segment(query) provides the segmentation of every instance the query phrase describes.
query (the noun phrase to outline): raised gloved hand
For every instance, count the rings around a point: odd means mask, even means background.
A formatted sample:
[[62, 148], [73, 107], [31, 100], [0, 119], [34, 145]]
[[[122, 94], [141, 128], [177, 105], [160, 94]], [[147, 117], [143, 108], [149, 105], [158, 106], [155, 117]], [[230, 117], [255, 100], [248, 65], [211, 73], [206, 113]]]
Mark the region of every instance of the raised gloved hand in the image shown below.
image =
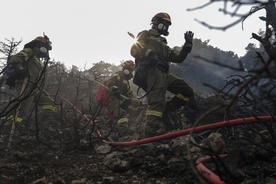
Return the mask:
[[184, 35], [185, 41], [188, 43], [192, 43], [194, 34], [192, 31], [187, 31]]

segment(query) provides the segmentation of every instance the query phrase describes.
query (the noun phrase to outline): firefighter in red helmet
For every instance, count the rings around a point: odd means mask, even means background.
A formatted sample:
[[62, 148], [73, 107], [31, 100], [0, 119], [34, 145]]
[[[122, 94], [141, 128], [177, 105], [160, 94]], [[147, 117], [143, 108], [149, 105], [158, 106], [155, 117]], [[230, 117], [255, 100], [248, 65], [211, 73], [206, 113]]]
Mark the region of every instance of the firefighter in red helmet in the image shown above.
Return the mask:
[[[117, 120], [116, 125], [116, 131], [119, 139], [127, 136], [131, 136], [132, 132], [129, 127], [129, 111], [135, 111], [140, 104], [139, 100], [134, 97], [133, 91], [131, 87], [129, 82], [133, 77], [133, 73], [135, 65], [132, 60], [127, 60], [122, 63], [122, 70], [118, 71], [112, 76], [107, 80], [103, 84], [107, 87], [104, 89], [108, 89], [108, 93], [105, 92], [102, 87], [100, 87], [97, 94], [97, 98], [98, 104], [102, 105], [102, 106], [106, 107], [109, 112], [109, 115], [111, 119]], [[109, 95], [102, 95], [107, 94]]]
[[[148, 108], [146, 114], [145, 137], [156, 136], [161, 122], [165, 125], [166, 129], [170, 130], [174, 129], [173, 122], [170, 121], [169, 114], [174, 111], [187, 104], [193, 104], [190, 102], [194, 102], [194, 91], [190, 86], [190, 85], [183, 80], [169, 73], [169, 62], [178, 63], [183, 62], [192, 49], [194, 32], [188, 30], [184, 35], [185, 42], [179, 54], [176, 54], [173, 49], [168, 46], [166, 38], [164, 36], [169, 36], [169, 28], [172, 24], [171, 18], [169, 14], [162, 12], [155, 14], [151, 20], [151, 29], [142, 31], [136, 36], [137, 42], [132, 46], [130, 51], [135, 60], [137, 66], [135, 72], [133, 82], [144, 89], [147, 93]], [[174, 96], [171, 100], [166, 102], [166, 90], [174, 94]]]
[[47, 63], [42, 61], [43, 58], [47, 60], [49, 59], [49, 51], [52, 50], [52, 44], [48, 37], [46, 35], [42, 36], [39, 36], [34, 39], [26, 44], [24, 46], [23, 50], [22, 50], [10, 58], [7, 63], [7, 66], [14, 69], [14, 72], [7, 77], [6, 81], [6, 85], [16, 90], [17, 96], [18, 98], [22, 99], [19, 106], [17, 115], [13, 114], [9, 117], [13, 118], [16, 117], [16, 122], [22, 122], [23, 120], [27, 120], [29, 116], [32, 111], [34, 104], [38, 104], [42, 110], [49, 110], [54, 111], [55, 107], [54, 100], [48, 95], [46, 91], [42, 90], [43, 88], [43, 83], [42, 79], [44, 68]]

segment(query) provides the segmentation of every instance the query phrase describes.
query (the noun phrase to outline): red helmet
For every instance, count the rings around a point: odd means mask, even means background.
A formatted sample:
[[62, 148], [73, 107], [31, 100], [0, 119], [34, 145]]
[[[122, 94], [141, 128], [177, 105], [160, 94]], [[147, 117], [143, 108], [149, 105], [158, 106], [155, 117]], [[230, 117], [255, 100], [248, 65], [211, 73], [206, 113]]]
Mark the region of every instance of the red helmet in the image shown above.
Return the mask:
[[35, 38], [35, 41], [39, 42], [41, 44], [47, 48], [49, 50], [53, 49], [52, 48], [52, 43], [47, 36], [39, 36]]
[[170, 26], [172, 24], [171, 19], [169, 15], [169, 14], [163, 12], [159, 12], [161, 13], [158, 13], [153, 17], [151, 21], [152, 21], [153, 24], [160, 24], [158, 23], [165, 21], [163, 22], [167, 22]]
[[122, 67], [125, 69], [132, 70], [133, 71], [135, 67], [135, 65], [133, 61], [132, 60], [129, 60], [125, 61], [122, 65]]
[[39, 36], [34, 39], [42, 43], [43, 44], [47, 44], [47, 43], [46, 39], [42, 36]]

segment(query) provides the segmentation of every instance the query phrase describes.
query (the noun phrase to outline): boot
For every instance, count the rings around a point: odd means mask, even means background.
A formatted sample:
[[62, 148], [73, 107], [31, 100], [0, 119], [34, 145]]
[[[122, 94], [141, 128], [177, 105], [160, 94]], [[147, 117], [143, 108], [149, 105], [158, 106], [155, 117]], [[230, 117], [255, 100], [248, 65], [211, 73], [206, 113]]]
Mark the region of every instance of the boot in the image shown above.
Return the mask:
[[169, 113], [170, 115], [170, 112], [166, 112], [164, 115], [163, 113], [162, 122], [166, 131], [169, 131], [167, 132], [174, 130], [175, 126], [174, 128], [174, 124], [172, 120], [171, 119]]
[[184, 105], [184, 101], [176, 97], [173, 97], [172, 99], [166, 102], [164, 111], [163, 112], [162, 121], [164, 125], [166, 130], [169, 131], [174, 130], [179, 127], [171, 120], [170, 114], [174, 112]]
[[133, 135], [133, 132], [129, 129], [127, 124], [125, 123], [123, 124], [119, 124], [121, 125], [117, 126], [117, 134], [119, 138], [122, 137], [124, 137], [128, 136], [128, 137]]
[[189, 108], [190, 109], [195, 111], [198, 110], [198, 107], [195, 99], [194, 98], [190, 98], [189, 102], [187, 104]]

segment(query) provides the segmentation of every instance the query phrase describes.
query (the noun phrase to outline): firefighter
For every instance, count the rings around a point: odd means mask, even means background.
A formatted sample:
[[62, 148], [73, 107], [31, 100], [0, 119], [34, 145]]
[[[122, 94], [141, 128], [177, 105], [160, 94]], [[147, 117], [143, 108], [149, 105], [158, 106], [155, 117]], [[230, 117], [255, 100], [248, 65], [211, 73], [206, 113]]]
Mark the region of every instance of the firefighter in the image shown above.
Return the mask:
[[[187, 104], [193, 104], [195, 108], [194, 91], [190, 86], [190, 85], [183, 80], [169, 73], [169, 62], [179, 63], [183, 62], [192, 49], [193, 43], [193, 37], [194, 33], [192, 31], [188, 31], [184, 34], [185, 42], [179, 54], [177, 54], [167, 45], [167, 41], [165, 37], [169, 35], [169, 27], [172, 23], [169, 14], [162, 12], [156, 14], [151, 20], [151, 29], [142, 31], [137, 35], [135, 44], [133, 44], [130, 50], [131, 55], [135, 58], [136, 67], [133, 82], [144, 89], [147, 93], [148, 108], [146, 114], [145, 137], [150, 137], [158, 134], [160, 123], [163, 122], [167, 130], [171, 130], [174, 129], [173, 124], [170, 120], [169, 115], [172, 112]], [[166, 90], [174, 94], [174, 97], [170, 100], [166, 102]]]
[[129, 127], [129, 121], [128, 114], [129, 112], [134, 110], [138, 107], [140, 103], [139, 102], [134, 96], [133, 92], [130, 86], [129, 81], [133, 76], [133, 72], [135, 64], [132, 60], [128, 60], [122, 63], [122, 70], [119, 71], [114, 74], [107, 82], [107, 86], [110, 92], [109, 99], [108, 97], [107, 104], [108, 109], [112, 114], [113, 118], [117, 120], [117, 128], [118, 136], [121, 137], [127, 136], [132, 133]]
[[48, 37], [45, 35], [36, 37], [35, 39], [24, 45], [24, 49], [19, 52], [10, 58], [7, 63], [8, 67], [13, 68], [14, 72], [6, 79], [6, 84], [11, 88], [15, 88], [16, 93], [16, 97], [20, 102], [17, 115], [13, 114], [10, 118], [17, 117], [15, 122], [21, 122], [27, 119], [32, 111], [34, 104], [38, 104], [42, 110], [47, 110], [54, 111], [55, 107], [54, 100], [48, 95], [46, 91], [43, 91], [43, 78], [45, 73], [43, 59], [48, 60], [49, 58], [49, 51], [52, 49], [51, 42]]

